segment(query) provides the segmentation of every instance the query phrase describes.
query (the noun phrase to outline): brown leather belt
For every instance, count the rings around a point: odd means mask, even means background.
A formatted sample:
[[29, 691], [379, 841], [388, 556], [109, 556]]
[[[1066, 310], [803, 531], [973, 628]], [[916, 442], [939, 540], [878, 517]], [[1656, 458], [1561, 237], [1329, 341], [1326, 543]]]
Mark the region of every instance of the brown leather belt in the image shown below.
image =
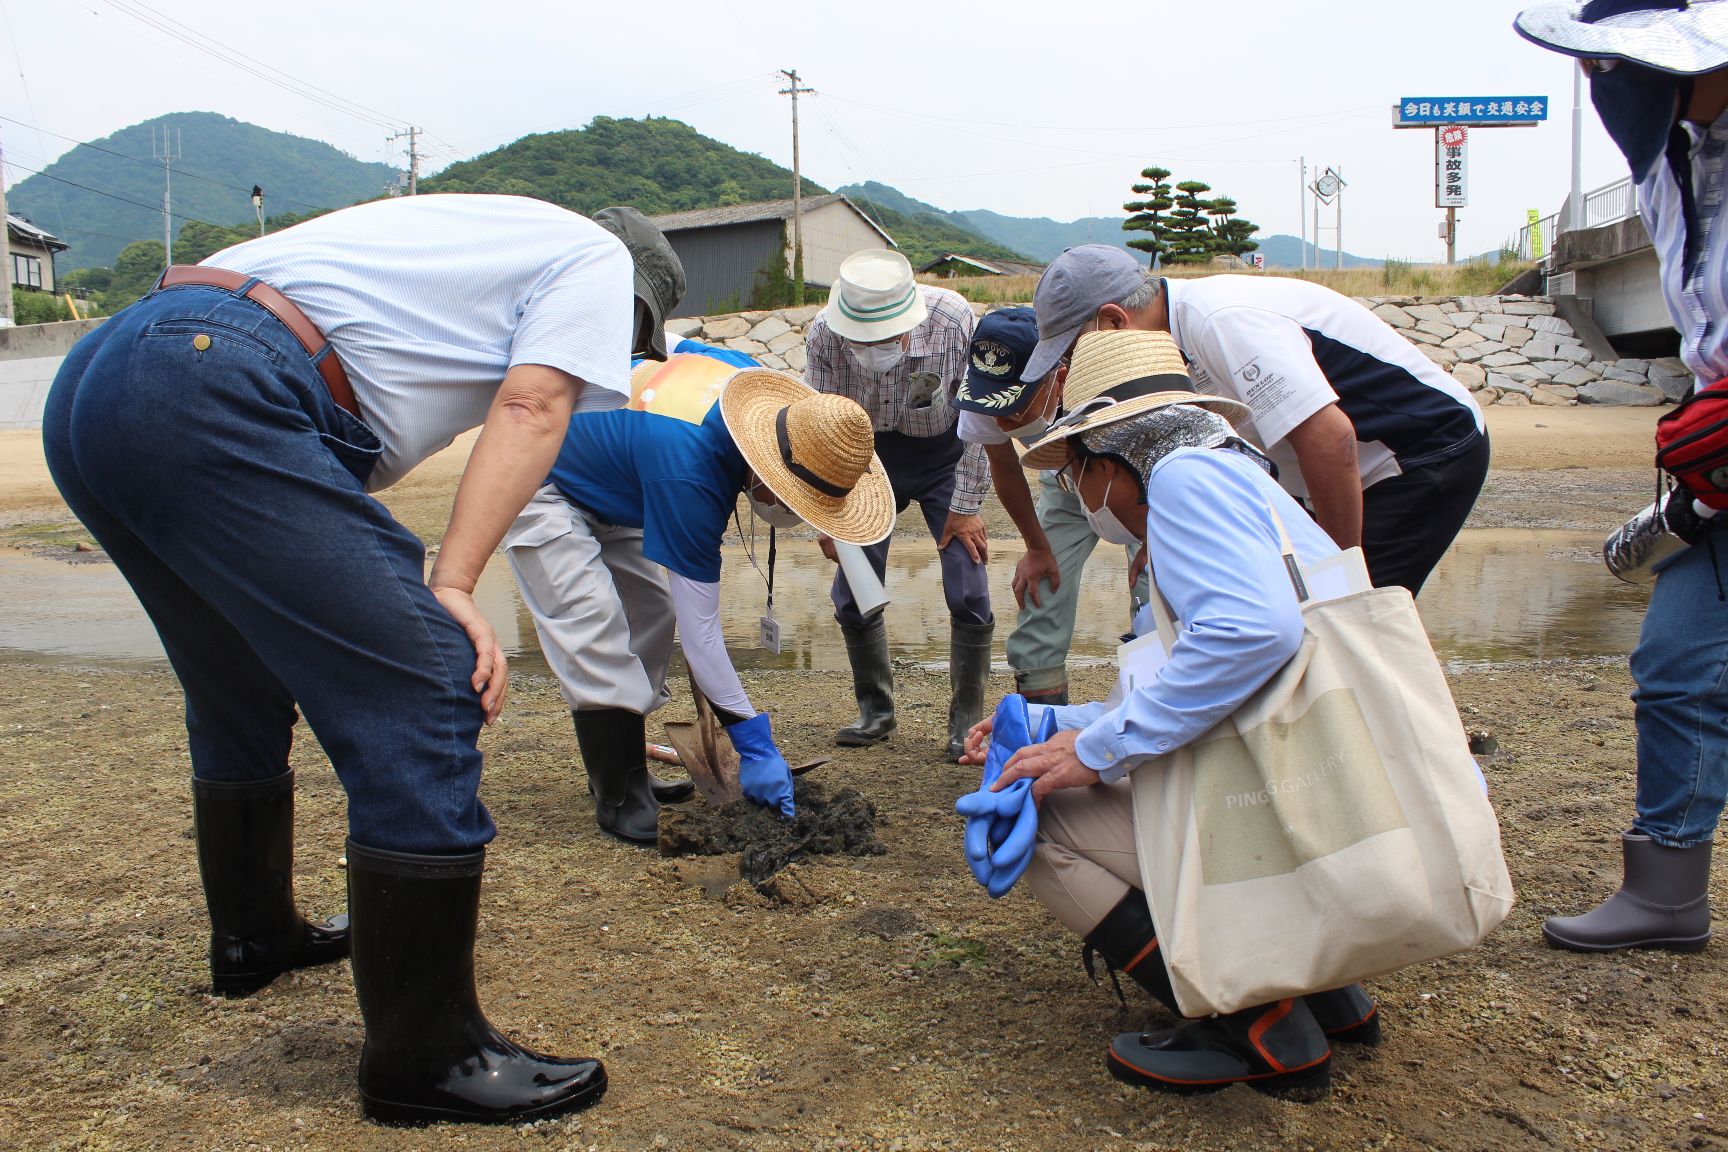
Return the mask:
[[[316, 362], [317, 370], [325, 382], [332, 399], [337, 405], [359, 419], [359, 412], [354, 393], [340, 360], [318, 329], [292, 301], [273, 287], [244, 274], [218, 267], [177, 265], [169, 267], [158, 282], [159, 288], [189, 285], [217, 287], [237, 294], [250, 281], [252, 286], [242, 294], [274, 315], [290, 332]], [[328, 348], [322, 358], [317, 359], [319, 353]]]

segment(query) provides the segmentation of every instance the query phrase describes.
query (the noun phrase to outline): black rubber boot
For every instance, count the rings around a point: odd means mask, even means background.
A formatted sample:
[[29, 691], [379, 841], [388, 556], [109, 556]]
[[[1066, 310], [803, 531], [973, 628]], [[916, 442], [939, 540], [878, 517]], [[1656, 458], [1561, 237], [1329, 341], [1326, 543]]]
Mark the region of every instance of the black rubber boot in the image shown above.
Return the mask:
[[1708, 895], [1711, 849], [1709, 842], [1686, 848], [1668, 848], [1641, 834], [1623, 833], [1623, 883], [1619, 890], [1600, 906], [1580, 916], [1548, 918], [1542, 930], [1550, 946], [1574, 951], [1597, 952], [1634, 948], [1653, 948], [1687, 952], [1703, 950], [1711, 936]]
[[194, 822], [198, 861], [211, 923], [210, 963], [214, 993], [236, 998], [258, 991], [286, 971], [333, 962], [349, 955], [348, 917], [344, 915], [323, 923], [309, 923], [297, 910], [293, 889], [293, 771], [266, 780], [235, 783], [193, 779]]
[[1303, 998], [1318, 1024], [1331, 1042], [1377, 1046], [1383, 1037], [1376, 1004], [1360, 983], [1334, 990], [1309, 994]]
[[415, 855], [371, 848], [347, 842], [349, 898], [354, 927], [352, 957], [353, 979], [366, 1031], [357, 1080], [365, 1116], [382, 1124], [419, 1125], [436, 1122], [523, 1123], [555, 1116], [596, 1103], [607, 1087], [607, 1076], [599, 1060], [551, 1058], [520, 1047], [493, 1029], [479, 1007], [474, 980], [474, 949], [484, 850], [456, 855]]
[[[691, 780], [670, 781], [661, 779], [649, 770], [648, 777], [650, 790], [656, 800], [662, 805], [682, 802], [690, 798], [694, 793], [695, 787]], [[589, 795], [594, 795], [593, 783], [591, 777], [588, 783]], [[579, 713], [572, 711], [573, 722], [581, 724], [576, 718]]]
[[836, 735], [836, 744], [845, 747], [862, 747], [884, 742], [895, 729], [892, 668], [883, 616], [879, 613], [858, 630], [842, 626], [860, 714], [856, 724], [840, 729]]
[[1129, 976], [1175, 1015], [1181, 1016], [1163, 960], [1146, 896], [1141, 889], [1132, 889], [1085, 938], [1081, 958], [1089, 976], [1097, 983], [1093, 960], [1094, 954], [1103, 958], [1112, 977], [1118, 972]]
[[631, 843], [656, 844], [659, 805], [651, 789], [646, 765], [644, 716], [626, 709], [584, 709], [573, 713], [576, 736], [595, 800], [596, 822], [603, 831]]
[[1317, 1099], [1329, 1090], [1331, 1052], [1326, 1037], [1301, 997], [1286, 999], [1222, 1016], [1186, 1021], [1171, 1029], [1153, 1033], [1125, 1033], [1113, 1040], [1106, 1060], [1110, 1073], [1119, 1080], [1159, 1091], [1186, 1094], [1216, 1091], [1240, 1082], [1264, 1093], [1307, 1101]]
[[957, 760], [963, 754], [966, 734], [982, 717], [987, 679], [990, 672], [994, 623], [980, 625], [951, 621], [950, 662], [951, 700], [949, 711], [947, 753], [950, 760]]

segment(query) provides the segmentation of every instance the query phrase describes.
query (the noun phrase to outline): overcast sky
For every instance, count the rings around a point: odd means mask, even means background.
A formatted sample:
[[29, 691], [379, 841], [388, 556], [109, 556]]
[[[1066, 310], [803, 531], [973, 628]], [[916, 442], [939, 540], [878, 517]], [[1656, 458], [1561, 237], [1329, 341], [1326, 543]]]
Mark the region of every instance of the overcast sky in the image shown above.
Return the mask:
[[[1459, 210], [1459, 254], [1486, 251], [1515, 236], [1529, 209], [1556, 211], [1569, 186], [1573, 65], [1518, 38], [1510, 24], [1522, 4], [1497, 0], [1388, 0], [1149, 2], [781, 4], [744, 0], [670, 0], [650, 5], [430, 0], [307, 0], [263, 6], [221, 0], [0, 0], [0, 138], [9, 186], [73, 146], [162, 113], [203, 110], [326, 141], [364, 160], [402, 162], [405, 143], [384, 137], [411, 124], [426, 129], [430, 168], [495, 148], [530, 132], [579, 127], [595, 116], [670, 115], [725, 143], [791, 165], [790, 110], [774, 72], [794, 67], [816, 94], [800, 99], [804, 171], [828, 187], [874, 178], [947, 210], [985, 208], [1015, 216], [1118, 215], [1138, 170], [1155, 162], [1231, 196], [1264, 233], [1299, 233], [1299, 159], [1342, 173], [1344, 249], [1362, 255], [1442, 260], [1433, 195], [1433, 131], [1391, 129], [1389, 109], [1400, 96], [1546, 96], [1555, 108], [1541, 127], [1473, 130], [1469, 145], [1469, 206]], [[1584, 182], [1587, 190], [1622, 178], [1625, 166], [1585, 101]], [[1323, 245], [1332, 247], [1332, 210], [1323, 210]]]

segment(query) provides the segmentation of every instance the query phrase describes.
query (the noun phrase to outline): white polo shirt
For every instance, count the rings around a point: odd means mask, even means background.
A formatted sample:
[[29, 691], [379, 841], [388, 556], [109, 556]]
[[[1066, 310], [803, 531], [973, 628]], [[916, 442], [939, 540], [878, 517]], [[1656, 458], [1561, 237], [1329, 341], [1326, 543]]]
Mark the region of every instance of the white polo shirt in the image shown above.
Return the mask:
[[1411, 469], [1451, 458], [1470, 448], [1484, 428], [1483, 416], [1468, 391], [1365, 307], [1330, 289], [1295, 278], [1220, 275], [1191, 279], [1165, 279], [1172, 335], [1187, 360], [1198, 391], [1239, 399], [1250, 407], [1254, 417], [1240, 431], [1263, 446], [1278, 466], [1281, 484], [1298, 497], [1308, 495], [1295, 454], [1285, 440], [1291, 430], [1327, 405], [1335, 402], [1354, 425], [1363, 488]]
[[367, 481], [368, 491], [386, 488], [460, 434], [481, 424], [507, 370], [520, 363], [548, 365], [585, 381], [577, 410], [612, 409], [627, 402], [634, 319], [634, 265], [621, 241], [583, 216], [524, 196], [428, 195], [389, 199], [348, 208], [218, 252], [203, 263], [257, 277], [288, 296], [332, 343], [353, 387], [361, 417], [383, 441], [383, 454]]

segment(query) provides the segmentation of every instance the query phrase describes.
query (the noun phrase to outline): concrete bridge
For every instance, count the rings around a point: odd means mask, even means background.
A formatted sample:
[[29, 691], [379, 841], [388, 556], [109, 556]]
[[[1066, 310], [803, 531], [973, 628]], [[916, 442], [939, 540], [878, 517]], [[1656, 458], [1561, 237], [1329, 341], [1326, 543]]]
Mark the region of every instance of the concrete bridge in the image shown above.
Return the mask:
[[1520, 231], [1519, 248], [1522, 258], [1539, 260], [1540, 285], [1529, 286], [1526, 290], [1554, 297], [1559, 308], [1584, 336], [1588, 320], [1619, 355], [1652, 357], [1675, 354], [1679, 342], [1660, 292], [1657, 255], [1638, 210], [1634, 186], [1628, 178], [1592, 191], [1584, 197], [1581, 228], [1568, 230], [1569, 206]]

